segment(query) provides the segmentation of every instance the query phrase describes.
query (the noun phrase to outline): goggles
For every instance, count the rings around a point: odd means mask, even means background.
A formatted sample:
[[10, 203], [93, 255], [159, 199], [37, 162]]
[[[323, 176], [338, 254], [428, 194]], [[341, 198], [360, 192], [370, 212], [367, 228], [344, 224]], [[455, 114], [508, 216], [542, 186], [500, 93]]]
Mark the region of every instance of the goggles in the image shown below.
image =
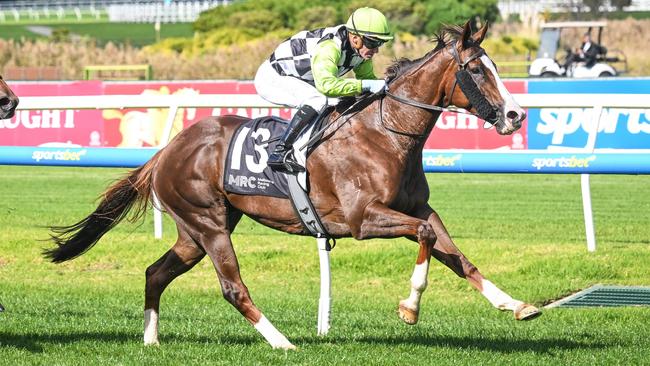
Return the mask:
[[373, 38], [365, 36], [362, 36], [362, 42], [365, 47], [369, 49], [374, 49], [379, 47], [385, 43], [386, 41], [381, 39]]

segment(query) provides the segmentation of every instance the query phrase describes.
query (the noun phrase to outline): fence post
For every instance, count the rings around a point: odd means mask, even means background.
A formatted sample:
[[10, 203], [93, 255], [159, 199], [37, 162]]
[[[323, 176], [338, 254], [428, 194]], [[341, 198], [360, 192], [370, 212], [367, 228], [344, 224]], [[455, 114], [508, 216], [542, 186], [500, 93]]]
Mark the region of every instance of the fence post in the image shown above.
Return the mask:
[[154, 235], [155, 239], [162, 239], [162, 213], [160, 207], [160, 202], [157, 197], [156, 193], [152, 190], [153, 209], [154, 229]]
[[[583, 204], [583, 209], [587, 246], [588, 252], [594, 252], [596, 249], [595, 227], [593, 219], [593, 214], [590, 190], [590, 174], [581, 174], [581, 188]], [[594, 105], [592, 112], [591, 128], [589, 132], [587, 142], [585, 148], [586, 152], [593, 153], [595, 148], [597, 136], [600, 124], [602, 111], [603, 107], [600, 105]]]
[[[170, 105], [166, 122], [161, 139], [158, 146], [160, 150], [168, 144], [173, 126], [174, 121], [176, 117], [178, 110], [178, 105], [174, 104], [175, 105]], [[154, 191], [153, 193], [153, 202], [154, 236], [157, 239], [161, 239], [163, 226], [162, 225], [162, 214], [159, 201]]]
[[145, 79], [148, 80], [152, 80], [153, 78], [153, 69], [151, 64], [147, 64], [147, 66], [145, 74]]
[[320, 269], [320, 278], [321, 282], [320, 289], [320, 294], [318, 311], [317, 334], [322, 337], [328, 333], [330, 326], [329, 322], [331, 306], [331, 282], [330, 259], [330, 252], [327, 247], [328, 247], [326, 238], [317, 238], [317, 243], [319, 255]]
[[581, 186], [583, 205], [584, 218], [586, 234], [587, 244], [587, 248], [589, 252], [594, 252], [596, 249], [595, 231], [594, 227], [592, 206], [591, 202], [590, 187], [590, 174], [581, 174]]

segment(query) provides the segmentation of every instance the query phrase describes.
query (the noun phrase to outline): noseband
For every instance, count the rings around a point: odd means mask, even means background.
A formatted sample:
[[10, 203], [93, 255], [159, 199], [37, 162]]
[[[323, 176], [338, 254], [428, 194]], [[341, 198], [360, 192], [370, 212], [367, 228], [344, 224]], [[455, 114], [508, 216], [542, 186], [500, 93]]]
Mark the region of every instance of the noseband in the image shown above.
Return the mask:
[[[466, 60], [462, 61], [456, 49], [456, 40], [451, 45], [451, 53], [459, 69], [456, 73], [446, 107], [441, 107], [423, 103], [407, 98], [401, 97], [387, 91], [384, 91], [386, 95], [402, 103], [423, 109], [431, 112], [436, 111], [442, 112], [447, 111], [458, 113], [464, 113], [476, 116], [492, 124], [496, 123], [495, 119], [499, 110], [491, 104], [485, 97], [476, 84], [467, 68], [469, 63], [485, 55], [485, 51], [481, 49], [477, 52], [469, 56]], [[468, 99], [471, 105], [476, 107], [477, 113], [461, 110], [451, 105], [452, 98], [457, 84]]]
[[493, 106], [485, 97], [476, 84], [470, 73], [467, 69], [467, 65], [472, 61], [485, 55], [485, 51], [482, 49], [469, 57], [463, 62], [461, 62], [460, 57], [457, 51], [454, 43], [451, 48], [451, 53], [459, 67], [459, 71], [456, 72], [453, 86], [449, 99], [449, 104], [451, 103], [456, 84], [460, 85], [460, 88], [471, 104], [476, 107], [477, 113], [482, 119], [493, 124], [497, 116], [498, 109]]

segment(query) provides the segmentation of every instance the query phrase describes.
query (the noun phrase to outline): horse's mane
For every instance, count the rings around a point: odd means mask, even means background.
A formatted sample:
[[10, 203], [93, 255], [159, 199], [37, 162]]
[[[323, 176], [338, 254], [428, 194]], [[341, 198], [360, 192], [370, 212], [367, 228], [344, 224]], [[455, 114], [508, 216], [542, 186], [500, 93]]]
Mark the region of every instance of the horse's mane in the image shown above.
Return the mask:
[[400, 75], [417, 66], [427, 60], [439, 51], [447, 46], [450, 41], [458, 40], [461, 38], [463, 31], [463, 27], [456, 25], [444, 25], [439, 34], [435, 34], [432, 41], [436, 43], [436, 47], [420, 58], [413, 60], [406, 58], [401, 58], [395, 61], [392, 65], [387, 68], [385, 75], [388, 84]]

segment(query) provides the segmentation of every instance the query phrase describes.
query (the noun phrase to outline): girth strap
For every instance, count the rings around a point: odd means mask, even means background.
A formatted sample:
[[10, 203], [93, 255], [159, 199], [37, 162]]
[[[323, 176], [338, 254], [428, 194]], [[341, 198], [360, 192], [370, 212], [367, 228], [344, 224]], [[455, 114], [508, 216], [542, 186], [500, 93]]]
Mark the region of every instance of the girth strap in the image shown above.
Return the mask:
[[289, 187], [290, 199], [295, 211], [300, 219], [304, 227], [314, 236], [318, 238], [326, 238], [326, 250], [330, 250], [335, 247], [336, 243], [335, 239], [331, 237], [327, 231], [307, 194], [299, 184], [297, 175], [293, 174], [287, 174], [288, 186]]

